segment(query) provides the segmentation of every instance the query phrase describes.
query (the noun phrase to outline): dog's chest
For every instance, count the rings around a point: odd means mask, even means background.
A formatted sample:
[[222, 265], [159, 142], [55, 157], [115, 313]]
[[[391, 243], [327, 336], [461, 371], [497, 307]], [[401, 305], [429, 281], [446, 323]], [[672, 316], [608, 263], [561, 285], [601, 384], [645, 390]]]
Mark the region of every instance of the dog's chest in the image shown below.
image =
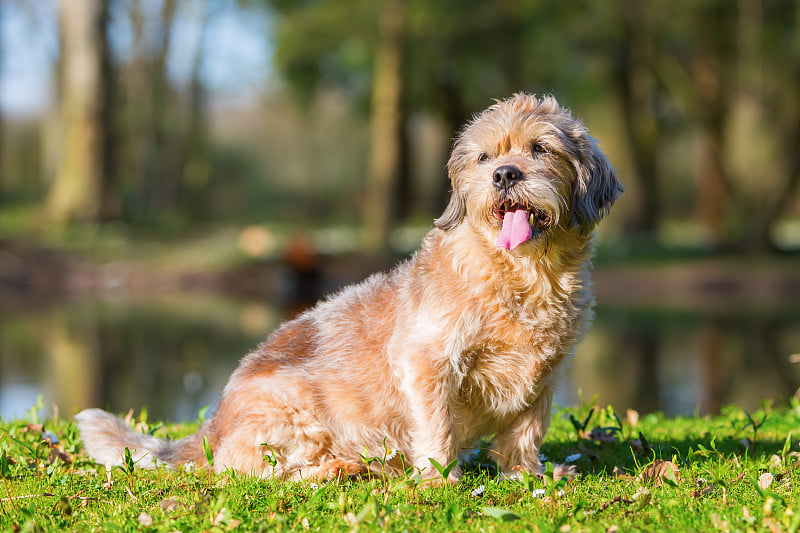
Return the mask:
[[527, 407], [538, 395], [544, 383], [549, 382], [551, 374], [572, 348], [570, 329], [574, 329], [575, 317], [568, 317], [569, 313], [551, 309], [541, 309], [540, 313], [507, 307], [503, 310], [497, 309], [489, 316], [485, 316], [480, 328], [474, 335], [472, 342], [465, 346], [456, 360], [453, 370], [454, 378], [455, 402], [474, 414], [478, 412], [501, 416], [517, 412]]

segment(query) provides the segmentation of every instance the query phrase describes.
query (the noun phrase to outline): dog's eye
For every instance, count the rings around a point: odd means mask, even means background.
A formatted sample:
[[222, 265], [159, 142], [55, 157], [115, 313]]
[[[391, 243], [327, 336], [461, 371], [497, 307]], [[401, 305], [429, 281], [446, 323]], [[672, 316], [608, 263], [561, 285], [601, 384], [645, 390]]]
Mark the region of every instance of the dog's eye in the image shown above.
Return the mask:
[[535, 154], [547, 153], [547, 148], [541, 143], [538, 142], [533, 144], [532, 148], [532, 152]]
[[488, 160], [489, 160], [489, 155], [486, 153], [484, 152], [479, 155], [478, 160], [480, 162], [484, 162]]

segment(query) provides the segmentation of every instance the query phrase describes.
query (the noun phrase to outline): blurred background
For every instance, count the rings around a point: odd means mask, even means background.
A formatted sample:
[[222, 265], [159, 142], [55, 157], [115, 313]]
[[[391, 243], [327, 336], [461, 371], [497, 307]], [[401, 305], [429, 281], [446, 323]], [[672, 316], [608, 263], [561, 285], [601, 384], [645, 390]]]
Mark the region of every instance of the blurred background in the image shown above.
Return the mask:
[[554, 95], [586, 123], [616, 168], [628, 191], [600, 227], [596, 274], [597, 318], [556, 401], [565, 405], [597, 396], [598, 404], [671, 414], [712, 413], [731, 402], [752, 410], [764, 401], [786, 403], [800, 387], [800, 3], [793, 0], [581, 0], [570, 2], [519, 0], [0, 0], [0, 417], [19, 417], [38, 399], [68, 415], [91, 404], [119, 411], [147, 406], [154, 417], [194, 419], [202, 406], [213, 405], [236, 362], [282, 321], [325, 294], [409, 255], [445, 205], [449, 188], [444, 167], [453, 136], [473, 114], [518, 90]]

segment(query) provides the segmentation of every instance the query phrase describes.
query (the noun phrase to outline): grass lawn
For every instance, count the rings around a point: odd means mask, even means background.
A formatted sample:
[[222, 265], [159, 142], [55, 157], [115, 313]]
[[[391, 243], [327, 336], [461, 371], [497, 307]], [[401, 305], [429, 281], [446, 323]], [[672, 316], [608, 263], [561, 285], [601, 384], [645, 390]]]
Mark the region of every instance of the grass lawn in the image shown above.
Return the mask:
[[[316, 483], [258, 479], [231, 472], [214, 476], [205, 471], [140, 470], [131, 466], [109, 470], [85, 458], [73, 423], [56, 416], [42, 421], [36, 407], [21, 421], [0, 420], [0, 531], [66, 530], [221, 531], [283, 530], [502, 531], [691, 531], [796, 531], [800, 525], [800, 448], [800, 402], [788, 407], [765, 407], [753, 414], [731, 406], [717, 416], [668, 419], [658, 414], [619, 413], [592, 405], [557, 410], [542, 451], [548, 461], [574, 463], [581, 475], [575, 480], [555, 480], [549, 475], [500, 480], [484, 449], [468, 458], [462, 482], [456, 486], [420, 486], [413, 470], [400, 478], [376, 478]], [[197, 424], [152, 424], [143, 413], [129, 421], [140, 429], [162, 437], [178, 438], [192, 431]], [[380, 466], [382, 458], [364, 458]]]

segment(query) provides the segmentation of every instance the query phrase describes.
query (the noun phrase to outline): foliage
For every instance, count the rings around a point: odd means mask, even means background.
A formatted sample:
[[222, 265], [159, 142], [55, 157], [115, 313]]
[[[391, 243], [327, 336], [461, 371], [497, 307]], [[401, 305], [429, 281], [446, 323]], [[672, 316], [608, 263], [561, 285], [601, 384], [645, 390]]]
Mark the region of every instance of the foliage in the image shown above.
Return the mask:
[[[83, 453], [74, 424], [57, 418], [36, 423], [37, 411], [22, 421], [0, 421], [0, 528], [17, 530], [52, 529], [97, 530], [138, 529], [156, 531], [193, 530], [423, 530], [607, 531], [624, 530], [746, 530], [797, 531], [800, 524], [800, 505], [795, 488], [800, 481], [800, 453], [795, 432], [800, 422], [800, 403], [788, 408], [766, 408], [751, 414], [730, 406], [717, 416], [668, 419], [662, 415], [629, 413], [623, 421], [611, 408], [600, 409], [592, 404], [557, 412], [542, 452], [548, 458], [544, 476], [523, 475], [521, 480], [502, 479], [486, 459], [492, 454], [484, 448], [467, 460], [460, 485], [427, 486], [410, 470], [398, 479], [382, 475], [354, 480], [292, 482], [255, 478], [232, 472], [216, 475], [185, 469], [111, 469], [90, 462]], [[580, 479], [555, 478], [552, 462], [575, 463]], [[159, 436], [179, 437], [195, 428], [191, 426], [151, 426]], [[598, 430], [578, 426], [590, 419]]]
[[[774, 2], [710, 0], [545, 2], [541, 0], [404, 0], [402, 6], [400, 97], [391, 104], [402, 131], [392, 143], [399, 156], [393, 211], [413, 206], [429, 221], [444, 199], [443, 145], [431, 150], [424, 124], [435, 124], [437, 138], [445, 140], [493, 99], [521, 90], [553, 94], [586, 120], [617, 167], [629, 191], [614, 216], [626, 231], [671, 246], [690, 243], [717, 249], [735, 245], [747, 250], [797, 246], [797, 195], [800, 188], [800, 89], [800, 4], [786, 0]], [[104, 168], [91, 204], [76, 210], [73, 220], [108, 226], [194, 228], [201, 222], [277, 219], [325, 225], [332, 218], [353, 216], [366, 204], [362, 185], [373, 175], [367, 164], [377, 144], [367, 139], [366, 114], [374, 116], [382, 15], [389, 1], [349, 0], [167, 0], [156, 2], [95, 0], [92, 4], [106, 6], [105, 41], [92, 46], [103, 50], [104, 65], [95, 90], [108, 102], [94, 108], [102, 148], [71, 149], [69, 141], [81, 140], [68, 132], [60, 139], [50, 129], [60, 121], [38, 116], [35, 126], [6, 120], [9, 133], [0, 139], [0, 188], [3, 219], [28, 204], [37, 210], [29, 229], [47, 232], [46, 219], [64, 200], [90, 187], [52, 187], [50, 204], [44, 201], [69, 157], [100, 149]], [[211, 106], [219, 96], [205, 75], [209, 51], [232, 13], [240, 19], [259, 20], [270, 43], [275, 71], [259, 104], [247, 97], [231, 108]], [[60, 75], [50, 92], [63, 100], [53, 107], [67, 110], [66, 76]], [[70, 48], [63, 42], [54, 59], [67, 65]], [[176, 62], [181, 60], [186, 80], [175, 79]], [[2, 50], [7, 56], [19, 43], [13, 40]], [[198, 37], [182, 42], [186, 27]], [[45, 18], [58, 19], [53, 9], [41, 12]]]

